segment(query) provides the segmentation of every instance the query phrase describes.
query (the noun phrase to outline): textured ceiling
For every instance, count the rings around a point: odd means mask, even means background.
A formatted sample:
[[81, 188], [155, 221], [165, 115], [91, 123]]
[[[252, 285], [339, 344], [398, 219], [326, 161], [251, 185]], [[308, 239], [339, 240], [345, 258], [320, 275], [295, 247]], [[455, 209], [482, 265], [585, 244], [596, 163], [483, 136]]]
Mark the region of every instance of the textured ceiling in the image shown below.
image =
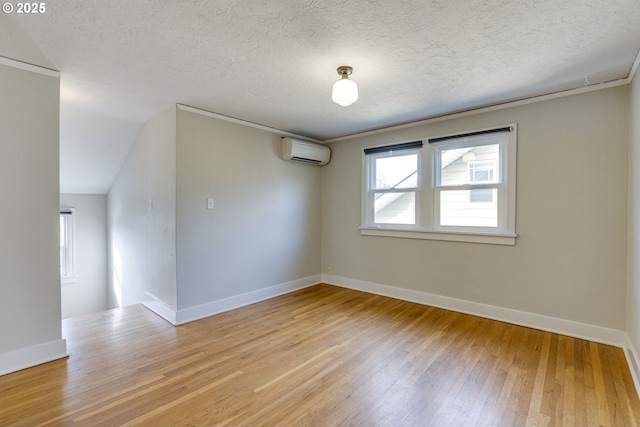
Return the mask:
[[[107, 192], [140, 124], [174, 104], [180, 103], [321, 140], [483, 106], [626, 78], [640, 49], [640, 3], [636, 0], [368, 0], [250, 0], [183, 1], [152, 0], [60, 0], [47, 2], [44, 15], [0, 14], [0, 55], [61, 71], [61, 183], [63, 192]], [[330, 101], [331, 84], [338, 79], [335, 67], [346, 64], [355, 68], [352, 77], [359, 85], [360, 99], [350, 107], [341, 107]]]

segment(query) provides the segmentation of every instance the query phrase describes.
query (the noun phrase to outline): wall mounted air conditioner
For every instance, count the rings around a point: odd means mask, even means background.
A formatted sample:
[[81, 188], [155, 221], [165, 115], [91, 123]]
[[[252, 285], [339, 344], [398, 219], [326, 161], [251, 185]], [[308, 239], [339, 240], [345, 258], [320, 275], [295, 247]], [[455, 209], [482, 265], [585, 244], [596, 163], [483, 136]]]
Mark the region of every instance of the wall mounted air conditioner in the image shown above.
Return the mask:
[[300, 162], [317, 165], [325, 165], [329, 162], [331, 153], [330, 149], [327, 147], [322, 145], [293, 139], [284, 136], [281, 141], [281, 156], [283, 160], [287, 160]]

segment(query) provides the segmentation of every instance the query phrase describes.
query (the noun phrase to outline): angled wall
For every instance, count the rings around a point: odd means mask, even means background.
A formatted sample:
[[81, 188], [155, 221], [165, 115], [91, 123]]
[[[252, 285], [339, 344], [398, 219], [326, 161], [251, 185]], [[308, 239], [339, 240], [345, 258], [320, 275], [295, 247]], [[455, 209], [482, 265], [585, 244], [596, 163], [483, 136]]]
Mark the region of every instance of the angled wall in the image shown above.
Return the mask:
[[172, 107], [147, 122], [142, 126], [108, 194], [108, 251], [109, 303], [111, 307], [121, 307], [149, 300], [156, 300], [172, 309], [176, 309], [175, 230], [175, 131], [176, 108]]

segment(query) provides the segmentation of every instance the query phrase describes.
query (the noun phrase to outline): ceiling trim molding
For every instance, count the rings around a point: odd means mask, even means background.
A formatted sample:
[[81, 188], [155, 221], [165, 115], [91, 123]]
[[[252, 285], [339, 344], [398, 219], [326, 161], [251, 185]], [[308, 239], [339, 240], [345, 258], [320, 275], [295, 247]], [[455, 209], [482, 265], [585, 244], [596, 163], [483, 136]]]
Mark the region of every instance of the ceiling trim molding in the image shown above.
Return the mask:
[[628, 83], [632, 82], [634, 78], [640, 63], [640, 49], [633, 64], [628, 77], [627, 78]]
[[0, 64], [9, 66], [20, 69], [37, 73], [56, 78], [60, 78], [60, 73], [59, 71], [31, 64], [2, 56], [0, 56]]
[[210, 117], [245, 126], [293, 138], [316, 143], [321, 143], [322, 141], [305, 136], [285, 131], [267, 126], [220, 114], [182, 104], [176, 104], [176, 107], [181, 110]]
[[[544, 95], [498, 104], [442, 115], [407, 123], [380, 128], [334, 138], [323, 140], [322, 143], [329, 143], [336, 142], [398, 130], [464, 117], [515, 107], [541, 102], [574, 95], [626, 85], [630, 83], [631, 74], [628, 78], [583, 87], [561, 91]], [[637, 61], [634, 65], [637, 65]]]

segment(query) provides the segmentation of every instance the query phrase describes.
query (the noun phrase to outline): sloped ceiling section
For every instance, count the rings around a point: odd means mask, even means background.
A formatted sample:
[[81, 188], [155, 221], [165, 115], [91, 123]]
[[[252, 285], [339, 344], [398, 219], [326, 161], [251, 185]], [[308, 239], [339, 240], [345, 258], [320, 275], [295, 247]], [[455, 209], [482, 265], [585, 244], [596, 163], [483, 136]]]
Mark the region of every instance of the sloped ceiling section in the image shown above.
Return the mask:
[[[63, 175], [83, 158], [73, 153], [107, 152], [112, 145], [116, 154], [103, 163], [120, 163], [139, 125], [176, 102], [321, 140], [503, 102], [627, 78], [640, 47], [640, 7], [637, 0], [538, 0], [474, 0], [462, 2], [445, 0], [339, 0], [170, 1], [70, 0], [47, 3], [47, 12], [37, 15], [3, 14], [0, 18], [0, 55], [59, 70], [62, 84], [61, 133]], [[330, 100], [331, 85], [338, 79], [336, 67], [345, 64], [355, 68], [352, 77], [359, 85], [360, 99], [350, 107], [340, 107]], [[99, 186], [79, 166], [68, 181], [71, 188], [83, 174], [88, 188], [109, 187], [118, 169], [110, 165], [103, 173]]]

